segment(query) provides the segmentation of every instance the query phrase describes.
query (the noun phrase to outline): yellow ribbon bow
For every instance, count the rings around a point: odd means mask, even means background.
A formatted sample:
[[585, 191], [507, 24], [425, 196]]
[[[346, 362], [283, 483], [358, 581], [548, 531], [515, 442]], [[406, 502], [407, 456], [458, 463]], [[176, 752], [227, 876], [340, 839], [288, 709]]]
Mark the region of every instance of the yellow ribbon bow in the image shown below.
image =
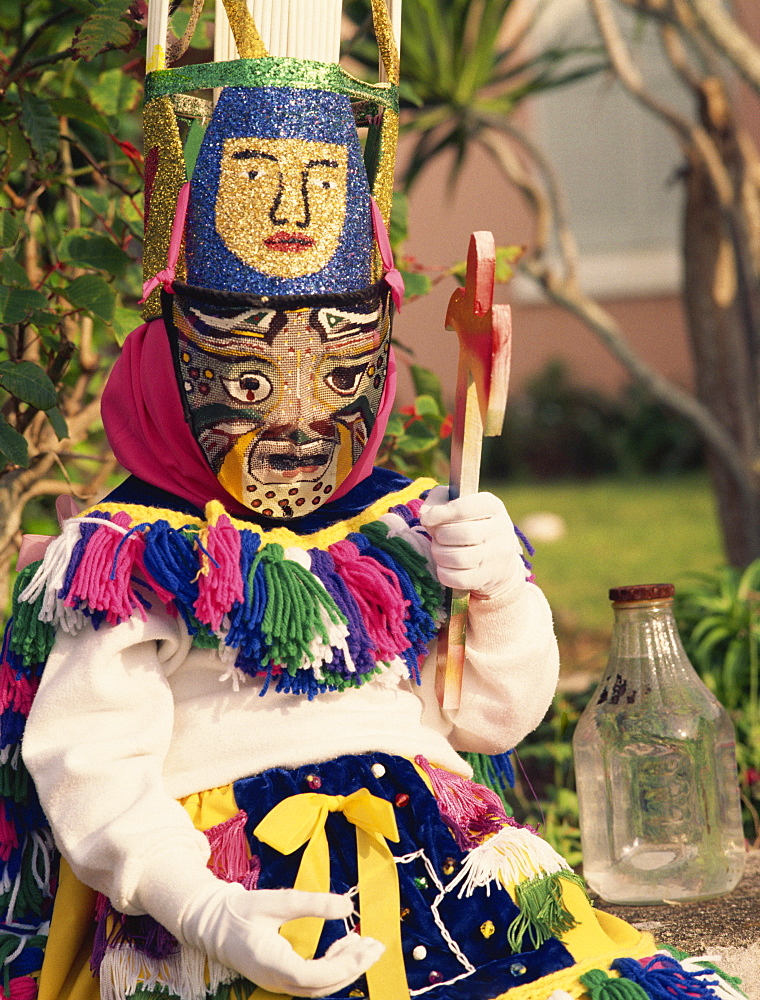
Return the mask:
[[[385, 840], [398, 842], [399, 836], [392, 804], [362, 788], [347, 796], [329, 795], [313, 792], [291, 796], [274, 807], [254, 830], [254, 836], [283, 854], [289, 855], [307, 842], [294, 885], [299, 890], [325, 893], [330, 891], [330, 870], [329, 847], [324, 827], [329, 812], [341, 812], [356, 828], [358, 874], [362, 933], [382, 942], [386, 946], [383, 955], [366, 973], [371, 1000], [408, 1000], [409, 994], [401, 945], [399, 884], [395, 860]], [[324, 924], [323, 918], [306, 917], [288, 921], [279, 930], [299, 955], [310, 960], [314, 956]], [[258, 987], [250, 1000], [274, 1000], [275, 995]]]

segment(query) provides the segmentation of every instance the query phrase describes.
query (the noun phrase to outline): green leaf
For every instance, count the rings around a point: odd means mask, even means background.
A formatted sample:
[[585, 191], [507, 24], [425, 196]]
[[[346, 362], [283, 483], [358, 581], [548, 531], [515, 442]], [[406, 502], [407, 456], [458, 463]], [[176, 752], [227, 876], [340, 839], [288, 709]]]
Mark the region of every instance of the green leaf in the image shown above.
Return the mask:
[[202, 141], [205, 134], [205, 129], [196, 118], [191, 125], [184, 146], [184, 157], [186, 168], [186, 175], [188, 179], [192, 176]]
[[15, 243], [18, 237], [20, 230], [20, 225], [15, 215], [9, 210], [2, 210], [0, 213], [0, 246], [5, 247], [12, 247]]
[[107, 236], [91, 233], [84, 229], [74, 229], [65, 236], [59, 248], [60, 259], [82, 266], [101, 270], [118, 277], [122, 277], [133, 262], [129, 256]]
[[28, 446], [26, 439], [17, 431], [8, 424], [4, 416], [0, 415], [0, 452], [10, 463], [23, 467], [27, 467], [29, 463]]
[[405, 287], [405, 295], [407, 299], [419, 297], [428, 293], [432, 286], [431, 280], [428, 275], [415, 271], [408, 271], [400, 267]]
[[57, 405], [57, 393], [49, 377], [40, 366], [30, 361], [13, 362], [9, 361], [0, 362], [0, 385], [12, 395], [38, 409], [46, 410]]
[[3, 130], [5, 134], [0, 144], [0, 148], [7, 158], [5, 169], [12, 174], [25, 164], [31, 156], [31, 149], [22, 131], [17, 122], [13, 122]]
[[415, 409], [418, 414], [423, 417], [427, 416], [441, 418], [441, 412], [437, 400], [431, 395], [417, 395], [415, 401]]
[[408, 198], [403, 192], [395, 192], [393, 196], [390, 219], [389, 234], [391, 245], [395, 254], [407, 238], [408, 234]]
[[48, 300], [40, 291], [10, 287], [0, 284], [0, 325], [14, 325], [25, 322], [36, 309], [45, 309], [48, 305]]
[[99, 275], [87, 274], [80, 277], [69, 283], [65, 288], [61, 290], [61, 294], [74, 306], [88, 311], [110, 323], [113, 318], [115, 309], [116, 295], [112, 287], [105, 282]]
[[411, 364], [409, 368], [413, 383], [416, 395], [421, 396], [431, 396], [437, 405], [439, 414], [443, 414], [445, 410], [443, 405], [441, 384], [440, 379], [434, 372], [422, 366]]
[[111, 129], [107, 120], [88, 102], [74, 98], [68, 98], [64, 97], [50, 101], [51, 110], [57, 115], [77, 120], [107, 134], [111, 134]]
[[394, 413], [389, 418], [386, 429], [386, 436], [399, 437], [404, 433], [404, 419], [400, 414]]
[[29, 281], [28, 276], [24, 268], [15, 260], [11, 254], [5, 253], [0, 260], [0, 281], [5, 285], [10, 285], [22, 288], [29, 288]]
[[117, 305], [114, 310], [114, 314], [111, 322], [111, 326], [117, 343], [121, 346], [128, 335], [134, 328], [140, 324], [140, 315], [132, 308], [128, 308], [121, 305]]
[[93, 91], [91, 97], [94, 107], [107, 116], [122, 115], [136, 106], [141, 94], [140, 84], [132, 77], [123, 73], [119, 68], [103, 72], [98, 79], [97, 87]]
[[420, 421], [415, 421], [406, 430], [403, 436], [398, 439], [397, 446], [399, 450], [405, 453], [415, 453], [425, 451], [434, 448], [439, 440], [439, 436]]
[[24, 131], [30, 142], [35, 157], [41, 161], [51, 161], [58, 154], [59, 136], [59, 123], [48, 102], [29, 92], [25, 92], [22, 98], [21, 111], [21, 121]]
[[101, 52], [126, 45], [132, 37], [132, 28], [122, 20], [130, 5], [130, 0], [105, 0], [99, 7], [80, 27], [75, 34], [74, 45], [75, 57], [89, 61]]
[[68, 437], [69, 433], [67, 423], [58, 406], [54, 406], [45, 411], [57, 436], [58, 440], [62, 440]]
[[514, 269], [512, 266], [524, 252], [524, 246], [498, 246], [496, 250], [495, 279], [496, 283], [504, 283], [510, 281], [514, 275]]

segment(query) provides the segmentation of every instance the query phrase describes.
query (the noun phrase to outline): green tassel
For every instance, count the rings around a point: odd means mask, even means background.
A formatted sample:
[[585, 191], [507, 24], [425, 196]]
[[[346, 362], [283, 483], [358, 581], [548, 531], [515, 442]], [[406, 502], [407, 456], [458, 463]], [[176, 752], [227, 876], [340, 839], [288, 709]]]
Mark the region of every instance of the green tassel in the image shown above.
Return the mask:
[[209, 626], [198, 622], [197, 625], [197, 631], [193, 633], [192, 640], [193, 647], [203, 649], [217, 649], [219, 646], [219, 637], [211, 632]]
[[580, 976], [580, 981], [584, 986], [592, 1000], [649, 1000], [647, 993], [639, 984], [624, 978], [611, 978], [602, 969], [593, 969]]
[[23, 603], [19, 601], [19, 596], [29, 583], [42, 562], [38, 561], [28, 565], [18, 574], [14, 587], [12, 611], [14, 621], [10, 641], [10, 649], [21, 657], [24, 666], [45, 662], [53, 646], [55, 634], [52, 624], [38, 620], [44, 598], [44, 589], [34, 603]]
[[521, 912], [514, 920], [508, 930], [508, 943], [514, 953], [524, 951], [523, 938], [526, 933], [529, 937], [533, 948], [537, 949], [547, 940], [572, 929], [577, 923], [573, 915], [565, 908], [562, 897], [562, 879], [584, 887], [582, 878], [570, 871], [541, 875], [515, 885], [516, 902]]
[[17, 802], [25, 802], [28, 796], [30, 781], [31, 780], [20, 754], [20, 743], [8, 748], [8, 756], [6, 761], [0, 765], [0, 797]]
[[[35, 855], [35, 844], [31, 836], [27, 836], [24, 844], [19, 876], [20, 881], [14, 905], [14, 913], [27, 919], [31, 915], [41, 917], [45, 900], [50, 897], [50, 884], [45, 882], [45, 860], [42, 856], [41, 850], [37, 857], [37, 871], [32, 867]], [[0, 908], [6, 913], [14, 891], [13, 884], [8, 891], [0, 895]]]
[[390, 555], [409, 575], [427, 613], [434, 619], [440, 610], [443, 598], [443, 589], [440, 584], [431, 574], [426, 559], [404, 539], [397, 536], [389, 537], [387, 524], [377, 521], [362, 526], [360, 530], [374, 546]]
[[330, 638], [320, 613], [323, 609], [333, 624], [345, 624], [346, 620], [324, 587], [304, 566], [293, 560], [285, 559], [283, 547], [275, 542], [268, 545], [260, 556], [264, 566], [267, 592], [267, 602], [262, 622], [262, 633], [268, 648], [267, 661], [284, 666], [291, 675], [295, 674], [308, 654], [310, 641], [318, 636], [325, 645], [330, 646]]

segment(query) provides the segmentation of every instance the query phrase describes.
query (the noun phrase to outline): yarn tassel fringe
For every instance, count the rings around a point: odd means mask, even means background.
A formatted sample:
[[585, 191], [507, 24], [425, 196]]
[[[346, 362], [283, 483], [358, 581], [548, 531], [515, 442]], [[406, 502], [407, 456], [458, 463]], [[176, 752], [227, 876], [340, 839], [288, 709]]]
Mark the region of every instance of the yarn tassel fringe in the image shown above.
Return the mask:
[[583, 888], [583, 879], [571, 871], [564, 871], [560, 873], [540, 876], [530, 880], [517, 883], [514, 888], [516, 900], [520, 912], [508, 929], [507, 940], [513, 951], [518, 952], [526, 950], [523, 942], [525, 935], [529, 938], [532, 948], [537, 949], [549, 938], [559, 936], [576, 926], [576, 921], [572, 914], [565, 906], [563, 900], [563, 882], [572, 882]]

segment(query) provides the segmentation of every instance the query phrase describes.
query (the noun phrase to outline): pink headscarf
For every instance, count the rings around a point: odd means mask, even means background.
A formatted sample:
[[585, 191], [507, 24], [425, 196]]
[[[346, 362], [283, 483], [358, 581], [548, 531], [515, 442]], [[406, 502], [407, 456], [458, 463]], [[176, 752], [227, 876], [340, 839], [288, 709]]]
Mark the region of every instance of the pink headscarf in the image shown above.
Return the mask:
[[[105, 431], [116, 458], [125, 469], [152, 485], [184, 498], [201, 508], [212, 499], [220, 500], [229, 512], [236, 515], [251, 515], [252, 511], [230, 495], [219, 483], [185, 420], [168, 337], [162, 320], [156, 319], [135, 329], [125, 340], [121, 354], [113, 368], [103, 394], [101, 408]], [[361, 456], [341, 485], [329, 499], [334, 501], [371, 474], [376, 455], [383, 438], [394, 400], [396, 383], [396, 366], [392, 349], [388, 361], [387, 378], [377, 418]]]

